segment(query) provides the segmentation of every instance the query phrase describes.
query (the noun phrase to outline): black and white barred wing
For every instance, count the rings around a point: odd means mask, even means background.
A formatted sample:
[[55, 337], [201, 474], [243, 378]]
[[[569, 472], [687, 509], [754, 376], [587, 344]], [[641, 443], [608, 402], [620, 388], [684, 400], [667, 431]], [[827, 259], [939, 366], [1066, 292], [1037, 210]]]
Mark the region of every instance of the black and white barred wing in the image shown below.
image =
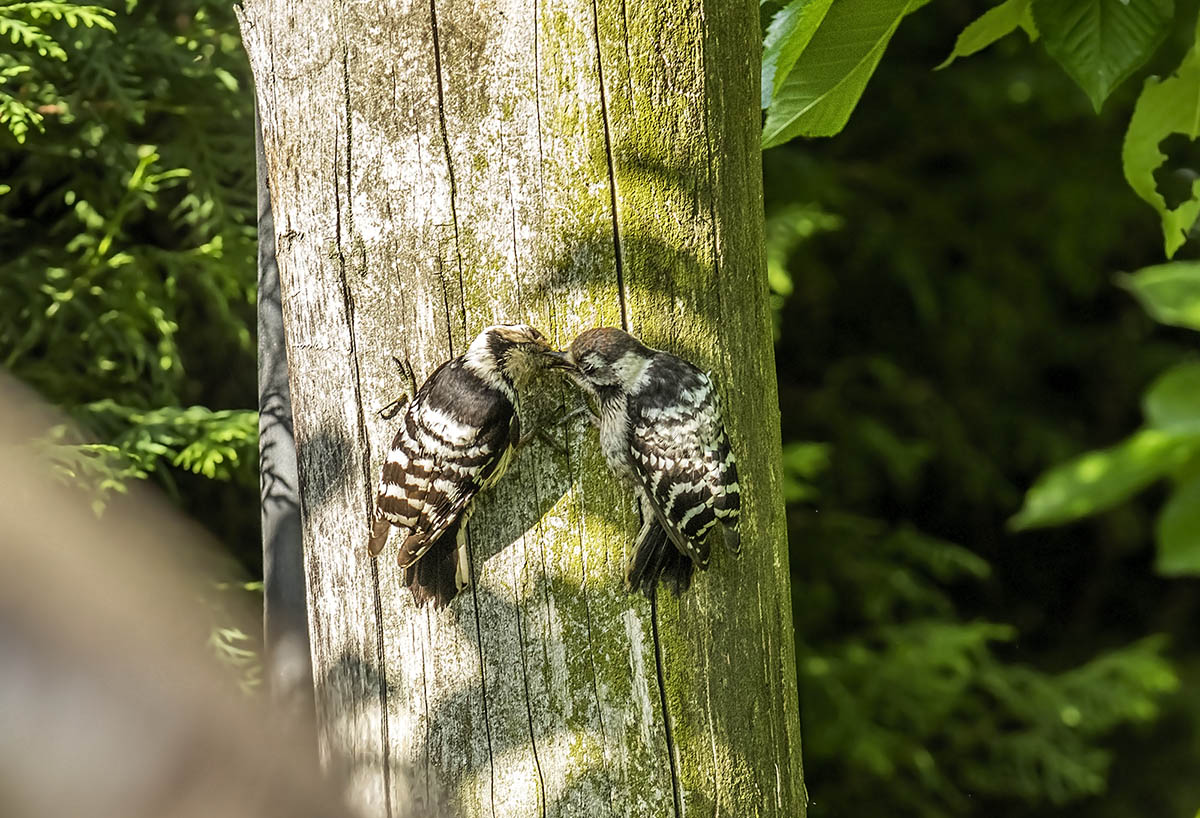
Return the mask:
[[706, 535], [718, 521], [724, 523], [726, 545], [735, 552], [740, 546], [738, 527], [740, 500], [736, 464], [722, 420], [716, 392], [708, 375], [675, 357], [659, 356], [650, 366], [645, 387], [630, 404], [631, 440], [631, 462], [649, 501], [672, 541], [702, 567], [706, 567], [710, 553]]
[[510, 456], [511, 440], [519, 431], [511, 404], [494, 402], [482, 408], [473, 401], [473, 396], [453, 387], [461, 372], [453, 365], [434, 374], [408, 408], [384, 465], [369, 548], [374, 555], [382, 549], [391, 525], [399, 527], [405, 534], [398, 553], [398, 564], [402, 567], [412, 566], [465, 514], [476, 493], [498, 475]]

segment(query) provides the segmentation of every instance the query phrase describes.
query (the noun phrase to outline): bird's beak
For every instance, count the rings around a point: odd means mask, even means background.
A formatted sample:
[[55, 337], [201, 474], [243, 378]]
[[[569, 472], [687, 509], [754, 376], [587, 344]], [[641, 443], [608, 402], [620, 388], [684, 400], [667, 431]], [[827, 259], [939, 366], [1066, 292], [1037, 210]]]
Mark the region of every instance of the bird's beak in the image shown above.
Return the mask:
[[560, 351], [552, 349], [547, 349], [542, 352], [545, 362], [545, 366], [549, 369], [559, 369], [572, 370], [577, 368], [567, 352]]

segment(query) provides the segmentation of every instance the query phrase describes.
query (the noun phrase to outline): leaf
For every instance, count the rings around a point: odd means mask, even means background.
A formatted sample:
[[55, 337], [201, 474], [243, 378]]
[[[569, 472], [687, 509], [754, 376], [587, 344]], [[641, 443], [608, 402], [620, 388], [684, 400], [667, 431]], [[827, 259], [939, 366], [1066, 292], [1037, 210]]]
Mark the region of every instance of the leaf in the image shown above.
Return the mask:
[[1156, 541], [1158, 550], [1155, 567], [1158, 572], [1166, 576], [1195, 575], [1200, 574], [1200, 472], [1176, 488], [1162, 510], [1156, 523]]
[[38, 27], [15, 18], [0, 16], [0, 37], [7, 37], [14, 45], [21, 45], [35, 50], [42, 56], [63, 61], [67, 59], [66, 53], [58, 43]]
[[1025, 28], [1032, 41], [1037, 37], [1036, 29], [1031, 25], [1031, 0], [1008, 0], [990, 9], [970, 24], [959, 34], [952, 52], [935, 70], [940, 70], [950, 65], [955, 59], [968, 56], [985, 48], [1018, 28]]
[[763, 47], [761, 105], [764, 109], [768, 107], [785, 79], [791, 72], [797, 60], [811, 40], [830, 7], [832, 0], [793, 0], [788, 5], [777, 12], [767, 29]]
[[842, 129], [853, 111], [891, 38], [903, 17], [925, 4], [926, 0], [838, 0], [829, 9], [816, 32], [783, 81], [769, 107], [762, 143], [764, 148], [776, 146], [798, 136], [832, 136]]
[[235, 93], [238, 89], [238, 82], [231, 72], [225, 69], [217, 67], [213, 70], [213, 74], [226, 89]]
[[1200, 262], [1176, 262], [1144, 268], [1131, 275], [1118, 276], [1117, 283], [1134, 294], [1150, 316], [1160, 323], [1200, 330]]
[[1113, 447], [1084, 454], [1041, 475], [1026, 495], [1023, 507], [1008, 523], [1015, 530], [1061, 524], [1104, 510], [1124, 500], [1187, 461], [1200, 447], [1200, 436], [1146, 428]]
[[784, 445], [782, 454], [783, 470], [783, 487], [786, 502], [791, 503], [814, 500], [818, 494], [811, 484], [820, 474], [828, 469], [830, 462], [830, 446], [824, 443], [810, 442], [792, 442]]
[[1200, 136], [1200, 40], [1187, 54], [1175, 74], [1164, 80], [1154, 77], [1148, 78], [1135, 106], [1123, 145], [1122, 159], [1125, 178], [1137, 194], [1157, 211], [1161, 219], [1166, 253], [1169, 259], [1186, 239], [1187, 233], [1200, 215], [1200, 179], [1193, 181], [1190, 198], [1173, 208], [1169, 208], [1154, 179], [1154, 173], [1168, 157], [1159, 150], [1160, 142], [1174, 134], [1181, 134], [1193, 140]]
[[1190, 361], [1169, 369], [1154, 382], [1143, 397], [1143, 408], [1148, 425], [1158, 429], [1175, 430], [1192, 434], [1200, 434], [1200, 362]]
[[1033, 15], [1047, 51], [1085, 92], [1098, 112], [1110, 92], [1145, 62], [1169, 32], [1174, 10], [1172, 0], [1033, 0]]

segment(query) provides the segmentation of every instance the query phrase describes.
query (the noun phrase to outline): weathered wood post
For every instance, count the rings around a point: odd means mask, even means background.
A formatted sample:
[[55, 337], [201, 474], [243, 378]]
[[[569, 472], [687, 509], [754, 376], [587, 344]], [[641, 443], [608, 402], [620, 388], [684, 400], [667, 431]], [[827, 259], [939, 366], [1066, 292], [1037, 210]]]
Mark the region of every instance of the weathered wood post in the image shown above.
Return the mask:
[[[758, 6], [750, 0], [375, 0], [248, 0], [240, 17], [256, 79], [274, 215], [301, 484], [301, 507], [321, 751], [366, 815], [401, 815], [426, 806], [446, 816], [803, 815], [805, 808], [780, 474], [779, 423], [764, 268], [758, 97]], [[655, 606], [622, 590], [623, 569], [634, 530], [633, 498], [607, 475], [591, 428], [582, 420], [550, 432], [566, 443], [566, 455], [538, 442], [527, 449], [470, 523], [474, 586], [444, 611], [416, 610], [390, 557], [371, 562], [364, 547], [375, 482], [395, 424], [376, 414], [402, 390], [392, 358], [409, 359], [421, 380], [490, 322], [530, 321], [562, 346], [591, 325], [617, 325], [712, 370], [722, 390], [745, 498], [742, 556], [721, 554], [681, 600], [664, 593]], [[547, 380], [521, 406], [525, 422], [549, 422], [580, 400], [569, 386]]]

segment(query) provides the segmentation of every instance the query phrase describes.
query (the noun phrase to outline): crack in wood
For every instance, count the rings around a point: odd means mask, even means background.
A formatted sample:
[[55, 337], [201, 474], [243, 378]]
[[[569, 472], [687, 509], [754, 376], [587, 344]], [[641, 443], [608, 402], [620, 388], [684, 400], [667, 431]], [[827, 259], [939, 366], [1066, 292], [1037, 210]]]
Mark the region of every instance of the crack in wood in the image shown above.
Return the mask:
[[[607, 762], [608, 748], [608, 739], [604, 719], [602, 701], [598, 686], [598, 674], [595, 662], [595, 655], [596, 651], [594, 642], [590, 603], [587, 590], [587, 575], [586, 552], [581, 538], [580, 542], [584, 575], [580, 591], [583, 598], [588, 649], [589, 666], [591, 673], [592, 689], [596, 704], [597, 719], [600, 727], [602, 756]], [[610, 812], [615, 810], [612, 781], [611, 775], [606, 774], [605, 780], [608, 785]]]
[[672, 722], [668, 707], [664, 667], [662, 655], [662, 647], [658, 625], [659, 613], [657, 594], [651, 595], [651, 630], [655, 655], [656, 675], [660, 697], [666, 746], [671, 777], [671, 788], [676, 818], [682, 818], [683, 814], [681, 785], [676, 756], [676, 745], [673, 734]]
[[437, 258], [437, 271], [438, 279], [442, 289], [443, 298], [444, 314], [446, 323], [447, 341], [447, 347], [450, 358], [455, 357], [455, 348], [451, 323], [450, 312], [450, 306], [448, 290], [446, 284], [444, 270], [444, 261], [439, 255]]
[[[355, 330], [355, 305], [347, 275], [345, 249], [346, 235], [343, 229], [341, 191], [337, 180], [343, 176], [340, 161], [340, 143], [334, 142], [334, 174], [335, 226], [339, 278], [349, 342], [356, 412], [357, 434], [363, 480], [363, 500], [365, 519], [369, 519], [371, 514], [370, 477], [371, 448], [366, 429], [358, 351]], [[382, 743], [382, 771], [385, 807], [388, 818], [393, 815], [391, 776], [391, 748], [388, 719], [388, 698], [383, 613], [377, 560], [370, 560], [372, 595], [376, 632], [376, 670], [379, 680], [378, 692], [380, 705], [380, 739]], [[352, 169], [353, 141], [351, 126], [350, 78], [347, 46], [342, 47], [342, 61], [345, 125], [346, 129], [345, 168], [347, 226], [353, 234]]]
[[456, 263], [460, 292], [460, 305], [462, 328], [465, 337], [467, 330], [466, 301], [460, 238], [460, 231], [457, 210], [457, 188], [445, 114], [445, 104], [444, 79], [436, 4], [436, 0], [430, 0], [430, 14], [435, 68], [439, 126], [445, 155], [450, 194], [450, 208], [453, 226]]
[[538, 0], [533, 0], [533, 37], [535, 109], [537, 129], [539, 190], [543, 195], [544, 202], [544, 168], [545, 164], [542, 137], [541, 84], [540, 44], [539, 7]]
[[[525, 301], [521, 283], [520, 252], [518, 240], [518, 227], [511, 171], [511, 165], [507, 177], [507, 197], [510, 208], [511, 238], [512, 238], [514, 279], [516, 286], [516, 303], [520, 312], [525, 312]], [[501, 151], [506, 152], [503, 132], [501, 132]]]
[[380, 590], [378, 563], [377, 559], [370, 559], [374, 613], [376, 621], [376, 663], [379, 680], [379, 693], [381, 709], [381, 733], [380, 738], [383, 747], [382, 760], [382, 767], [386, 814], [387, 818], [392, 818], [393, 814], [391, 776], [391, 746], [388, 719], [388, 695], [386, 677], [385, 646], [382, 601]]
[[618, 191], [606, 94], [601, 46], [597, 0], [592, 0], [593, 23], [600, 102], [609, 185], [614, 248], [614, 259], [617, 291], [620, 308], [622, 328], [627, 331], [631, 329], [624, 280], [622, 239], [618, 209]]
[[[531, 748], [538, 780], [538, 801], [542, 818], [547, 818], [547, 802], [545, 781], [538, 750], [533, 721], [532, 704], [528, 678], [527, 660], [525, 655], [526, 647], [524, 628], [522, 622], [522, 605], [519, 594], [514, 593], [514, 610], [516, 618], [520, 655], [520, 662], [525, 698], [527, 719]], [[526, 571], [528, 564], [528, 556], [526, 552]]]
[[425, 653], [425, 642], [417, 637], [414, 624], [413, 633], [413, 640], [420, 648], [421, 663], [422, 697], [425, 731], [423, 752], [425, 772], [425, 799], [426, 807], [432, 803], [430, 788], [431, 769], [430, 754], [432, 727], [432, 722], [429, 712], [429, 699], [427, 675], [427, 661]]
[[476, 642], [480, 673], [480, 694], [488, 754], [490, 781], [489, 800], [492, 816], [496, 818], [496, 805], [495, 800], [496, 780], [491, 723], [487, 705], [488, 697], [479, 599], [475, 554], [469, 524], [465, 534], [469, 559], [470, 584], [476, 633]]
[[707, 643], [701, 640], [705, 686], [705, 713], [708, 723], [712, 764], [712, 775], [711, 779], [713, 792], [713, 818], [719, 816], [721, 791], [718, 779], [720, 770], [712, 709], [711, 688], [711, 675], [713, 671], [709, 647]]
[[[603, 704], [598, 685], [598, 673], [595, 662], [596, 652], [587, 582], [588, 575], [587, 550], [585, 542], [584, 516], [582, 512], [578, 517], [577, 530], [583, 576], [581, 580], [580, 593], [584, 603], [585, 625], [587, 637], [589, 668], [591, 672], [592, 689], [596, 705], [596, 712], [600, 730], [602, 757], [608, 762], [608, 735], [603, 712]], [[575, 469], [572, 465], [570, 427], [569, 423], [564, 430], [565, 456], [568, 475], [575, 476]], [[607, 774], [607, 764], [605, 779], [608, 787], [610, 811], [615, 811], [616, 805], [613, 796], [612, 776]], [[580, 469], [580, 478], [582, 475], [582, 467], [577, 465]], [[581, 512], [583, 503], [579, 502]], [[545, 567], [543, 559], [543, 572]]]

